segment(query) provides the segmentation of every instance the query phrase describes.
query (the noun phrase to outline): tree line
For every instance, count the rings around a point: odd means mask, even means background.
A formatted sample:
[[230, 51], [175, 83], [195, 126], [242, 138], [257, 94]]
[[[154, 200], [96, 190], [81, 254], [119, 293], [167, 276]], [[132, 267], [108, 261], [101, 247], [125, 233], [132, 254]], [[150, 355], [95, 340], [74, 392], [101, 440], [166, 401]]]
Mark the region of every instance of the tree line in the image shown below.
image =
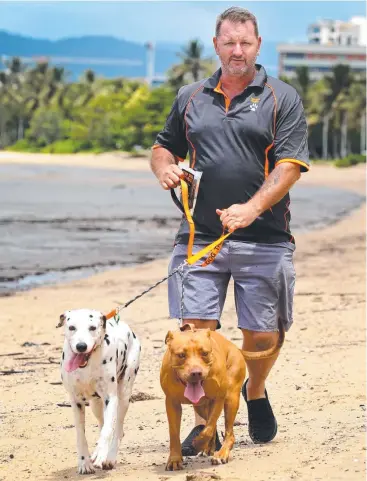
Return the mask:
[[[97, 78], [93, 70], [87, 70], [79, 80], [71, 82], [65, 69], [45, 62], [25, 66], [17, 56], [7, 61], [4, 70], [0, 72], [0, 149], [40, 152], [63, 153], [86, 151], [100, 152], [111, 150], [137, 151], [150, 148], [166, 119], [177, 91], [183, 85], [207, 77], [215, 71], [216, 65], [213, 59], [203, 57], [203, 45], [197, 40], [193, 40], [179, 53], [180, 61], [167, 72], [167, 82], [157, 87], [151, 88], [143, 81], [120, 78], [109, 79]], [[336, 65], [331, 73], [316, 81], [311, 80], [307, 67], [298, 67], [293, 78], [281, 78], [296, 88], [303, 101], [309, 128], [309, 144], [311, 157], [318, 159], [352, 159], [351, 163], [364, 160], [366, 136], [366, 75], [355, 76], [347, 65]]]

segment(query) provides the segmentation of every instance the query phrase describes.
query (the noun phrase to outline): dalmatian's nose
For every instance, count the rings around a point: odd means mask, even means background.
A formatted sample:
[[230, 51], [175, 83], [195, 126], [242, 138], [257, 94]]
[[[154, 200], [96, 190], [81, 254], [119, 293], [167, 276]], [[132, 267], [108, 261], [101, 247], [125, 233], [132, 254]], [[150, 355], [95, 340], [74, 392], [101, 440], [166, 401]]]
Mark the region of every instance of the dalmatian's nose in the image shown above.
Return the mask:
[[81, 353], [86, 351], [87, 349], [87, 344], [83, 342], [79, 342], [81, 343], [77, 343], [76, 348], [80, 353], [81, 351]]

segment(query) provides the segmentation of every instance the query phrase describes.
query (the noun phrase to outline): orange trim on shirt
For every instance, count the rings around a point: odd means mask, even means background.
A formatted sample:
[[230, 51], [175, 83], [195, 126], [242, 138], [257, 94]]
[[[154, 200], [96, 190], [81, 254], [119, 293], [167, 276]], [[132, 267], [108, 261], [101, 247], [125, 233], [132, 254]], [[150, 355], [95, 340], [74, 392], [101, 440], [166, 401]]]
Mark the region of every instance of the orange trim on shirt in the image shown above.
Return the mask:
[[[155, 144], [152, 146], [152, 150], [155, 150], [159, 148], [165, 148], [167, 150], [166, 148], [159, 144]], [[181, 162], [183, 162], [186, 160], [173, 154], [172, 155]]]
[[279, 165], [278, 164], [287, 162], [294, 163], [300, 165], [308, 170], [310, 169], [310, 166], [306, 163], [302, 161], [296, 159], [290, 158], [284, 158], [286, 159], [282, 159], [276, 162], [275, 166]]
[[226, 113], [228, 112], [231, 100], [230, 99], [224, 92], [221, 87], [221, 81], [219, 81], [217, 85], [214, 89], [214, 91], [223, 95], [225, 100], [225, 105]]
[[192, 165], [189, 166], [192, 168], [194, 168], [196, 161], [196, 150], [188, 136], [188, 127], [187, 118], [186, 120], [188, 110], [193, 98], [203, 87], [201, 84], [200, 86], [191, 96], [187, 104], [184, 115], [184, 120], [186, 127], [186, 138], [187, 140], [190, 144], [192, 148]]

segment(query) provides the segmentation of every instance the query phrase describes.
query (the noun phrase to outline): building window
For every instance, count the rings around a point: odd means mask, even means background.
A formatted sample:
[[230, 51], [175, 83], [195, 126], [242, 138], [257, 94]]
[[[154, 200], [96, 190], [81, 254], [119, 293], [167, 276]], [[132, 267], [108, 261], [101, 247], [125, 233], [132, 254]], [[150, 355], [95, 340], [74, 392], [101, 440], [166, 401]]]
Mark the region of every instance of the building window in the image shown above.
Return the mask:
[[304, 53], [298, 53], [288, 52], [290, 53], [286, 53], [286, 58], [293, 59], [301, 59], [305, 57]]

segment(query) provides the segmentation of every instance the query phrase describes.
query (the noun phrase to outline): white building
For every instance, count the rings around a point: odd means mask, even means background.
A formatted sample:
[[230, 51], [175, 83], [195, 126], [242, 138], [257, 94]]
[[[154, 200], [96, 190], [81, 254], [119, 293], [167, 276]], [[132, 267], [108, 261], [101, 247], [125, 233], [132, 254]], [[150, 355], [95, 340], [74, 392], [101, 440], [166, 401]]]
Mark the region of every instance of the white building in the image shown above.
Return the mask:
[[356, 73], [361, 73], [366, 72], [366, 47], [367, 23], [365, 17], [353, 17], [350, 21], [346, 22], [335, 20], [323, 20], [310, 25], [308, 29], [308, 35], [309, 43], [287, 44], [281, 44], [277, 46], [279, 57], [279, 75], [284, 75], [288, 77], [295, 76], [296, 68], [300, 66], [308, 66], [311, 79], [317, 79], [330, 72], [333, 66], [340, 64], [346, 64]]

